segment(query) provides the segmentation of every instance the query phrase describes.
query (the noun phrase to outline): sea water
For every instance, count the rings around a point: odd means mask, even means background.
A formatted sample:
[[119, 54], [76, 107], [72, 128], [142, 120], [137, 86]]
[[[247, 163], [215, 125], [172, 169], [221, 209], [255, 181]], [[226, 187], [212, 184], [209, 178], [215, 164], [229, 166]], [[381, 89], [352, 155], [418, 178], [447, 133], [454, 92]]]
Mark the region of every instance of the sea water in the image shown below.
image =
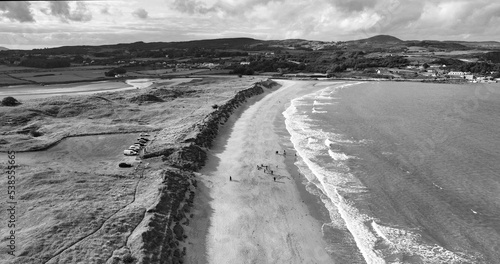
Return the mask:
[[324, 225], [325, 235], [330, 244], [329, 250], [337, 263], [500, 263], [500, 86], [493, 84], [479, 84], [461, 85], [387, 82], [367, 82], [363, 83], [332, 83], [320, 91], [292, 100], [290, 106], [283, 114], [293, 144], [300, 158], [296, 164], [309, 182], [315, 186], [330, 213], [331, 222]]

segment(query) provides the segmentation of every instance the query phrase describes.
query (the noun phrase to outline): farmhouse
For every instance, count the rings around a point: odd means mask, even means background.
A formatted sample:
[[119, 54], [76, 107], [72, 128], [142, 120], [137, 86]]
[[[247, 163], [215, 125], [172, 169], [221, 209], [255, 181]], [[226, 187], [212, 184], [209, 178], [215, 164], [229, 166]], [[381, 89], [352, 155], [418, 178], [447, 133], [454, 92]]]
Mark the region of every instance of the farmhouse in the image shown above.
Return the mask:
[[463, 76], [467, 73], [463, 72], [449, 72], [448, 75], [453, 76]]
[[465, 77], [464, 78], [467, 80], [471, 81], [477, 78], [472, 74], [467, 74], [463, 76]]
[[463, 77], [469, 73], [458, 71], [451, 71], [447, 73], [448, 76], [458, 78], [456, 77], [461, 78], [465, 78]]

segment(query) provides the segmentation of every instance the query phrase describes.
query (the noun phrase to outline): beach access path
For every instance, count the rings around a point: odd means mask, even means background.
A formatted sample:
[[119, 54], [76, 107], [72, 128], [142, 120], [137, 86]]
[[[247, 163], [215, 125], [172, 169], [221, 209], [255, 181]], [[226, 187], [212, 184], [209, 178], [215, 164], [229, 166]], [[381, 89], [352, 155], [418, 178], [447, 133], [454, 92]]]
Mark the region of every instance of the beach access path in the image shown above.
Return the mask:
[[[280, 80], [281, 87], [251, 99], [240, 113], [233, 114], [232, 119], [221, 130], [219, 136], [210, 152], [206, 166], [200, 172], [201, 185], [194, 210], [195, 217], [187, 229], [188, 240], [186, 262], [192, 263], [333, 263], [325, 249], [326, 245], [321, 236], [321, 223], [311, 216], [298, 191], [295, 182], [285, 167], [283, 150], [279, 143], [279, 137], [275, 130], [275, 120], [289, 105], [290, 100], [302, 94], [310, 93], [320, 88], [310, 89], [315, 82], [290, 81]], [[262, 164], [268, 166], [269, 170], [273, 170], [273, 174], [267, 173], [256, 167]]]

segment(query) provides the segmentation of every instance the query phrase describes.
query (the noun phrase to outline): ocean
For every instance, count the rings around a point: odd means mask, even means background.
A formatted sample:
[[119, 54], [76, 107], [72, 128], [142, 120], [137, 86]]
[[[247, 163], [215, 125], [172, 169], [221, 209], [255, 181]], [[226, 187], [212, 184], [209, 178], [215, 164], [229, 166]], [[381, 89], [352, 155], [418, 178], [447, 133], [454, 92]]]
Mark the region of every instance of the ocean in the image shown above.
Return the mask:
[[294, 99], [283, 114], [288, 132], [299, 157], [296, 164], [307, 180], [307, 189], [321, 198], [329, 212], [331, 222], [323, 224], [323, 233], [329, 245], [328, 249], [336, 263], [500, 263], [500, 86], [496, 84], [471, 84], [464, 85], [391, 82], [332, 82], [320, 84], [325, 87], [317, 92]]

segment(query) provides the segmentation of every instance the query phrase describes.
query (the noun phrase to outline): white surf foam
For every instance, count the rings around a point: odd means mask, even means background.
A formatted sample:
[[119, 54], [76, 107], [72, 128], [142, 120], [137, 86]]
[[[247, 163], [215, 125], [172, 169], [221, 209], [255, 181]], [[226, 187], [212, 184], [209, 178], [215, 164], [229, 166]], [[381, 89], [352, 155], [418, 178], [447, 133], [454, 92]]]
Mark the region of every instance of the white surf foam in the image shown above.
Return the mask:
[[379, 237], [383, 239], [386, 246], [385, 255], [398, 256], [399, 254], [402, 258], [403, 255], [419, 256], [422, 263], [433, 263], [437, 264], [444, 263], [470, 263], [474, 258], [463, 254], [450, 251], [438, 245], [429, 244], [423, 241], [421, 234], [416, 229], [412, 230], [382, 225], [374, 221], [370, 224]]
[[438, 185], [433, 182], [432, 184], [439, 189], [443, 190], [443, 187], [442, 187]]
[[[378, 239], [364, 223], [372, 219], [354, 207], [354, 204], [344, 197], [341, 193], [355, 193], [360, 192], [363, 188], [362, 184], [349, 173], [336, 173], [332, 164], [330, 168], [326, 165], [319, 162], [316, 157], [319, 152], [324, 151], [328, 156], [329, 147], [323, 142], [334, 143], [324, 132], [312, 129], [308, 123], [308, 117], [299, 113], [297, 109], [297, 104], [302, 98], [293, 99], [289, 108], [283, 113], [287, 129], [290, 133], [292, 142], [303, 162], [314, 175], [315, 180], [318, 184], [318, 186], [332, 202], [336, 208], [326, 208], [330, 210], [336, 210], [336, 213], [330, 213], [340, 215], [344, 222], [344, 224], [353, 236], [357, 246], [364, 258], [370, 263], [384, 263], [384, 259], [375, 249], [375, 244]], [[319, 138], [323, 140], [316, 140]]]
[[333, 152], [332, 150], [328, 150], [329, 155], [336, 161], [344, 161], [349, 159], [350, 157], [343, 153], [341, 153]]
[[324, 105], [332, 105], [335, 103], [329, 102], [322, 102], [315, 100], [313, 104], [313, 106]]
[[326, 111], [321, 111], [317, 110], [313, 107], [312, 109], [312, 113], [329, 113]]

